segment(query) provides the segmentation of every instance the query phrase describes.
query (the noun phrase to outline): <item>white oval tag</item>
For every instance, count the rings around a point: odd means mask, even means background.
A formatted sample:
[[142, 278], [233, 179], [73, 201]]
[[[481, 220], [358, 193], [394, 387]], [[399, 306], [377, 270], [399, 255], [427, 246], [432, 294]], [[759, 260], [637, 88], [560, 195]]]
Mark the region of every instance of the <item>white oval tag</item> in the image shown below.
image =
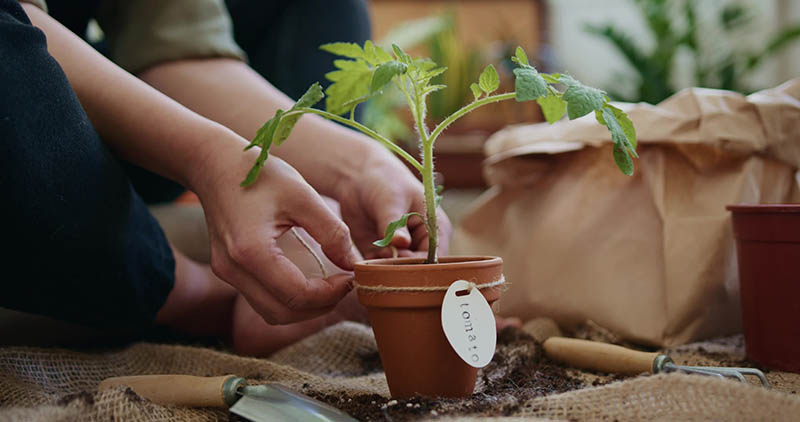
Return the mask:
[[490, 362], [495, 352], [496, 342], [496, 327], [494, 315], [487, 301], [477, 288], [473, 288], [468, 292], [470, 283], [464, 280], [457, 280], [451, 284], [445, 295], [442, 306], [441, 315], [442, 326], [447, 339], [458, 355], [468, 364], [477, 368], [482, 368]]

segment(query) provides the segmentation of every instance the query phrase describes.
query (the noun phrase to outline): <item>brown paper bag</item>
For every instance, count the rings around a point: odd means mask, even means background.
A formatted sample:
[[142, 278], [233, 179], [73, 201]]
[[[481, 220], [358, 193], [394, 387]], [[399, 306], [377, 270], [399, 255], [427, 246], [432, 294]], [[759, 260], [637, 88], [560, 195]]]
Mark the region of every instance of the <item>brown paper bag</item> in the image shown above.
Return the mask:
[[632, 178], [621, 174], [613, 162], [609, 134], [590, 116], [573, 121], [512, 127], [494, 135], [486, 145], [487, 159], [485, 170], [490, 188], [459, 223], [454, 237], [452, 253], [498, 255], [504, 259], [504, 272], [511, 285], [499, 303], [500, 314], [531, 318], [546, 315], [569, 327], [589, 319], [631, 341], [652, 345], [667, 346], [741, 331], [735, 247], [726, 204], [792, 202], [800, 200], [796, 171], [800, 162], [800, 78], [770, 90], [746, 96], [730, 92], [695, 88], [682, 91], [658, 105], [623, 105], [634, 123], [640, 142], [636, 173]]

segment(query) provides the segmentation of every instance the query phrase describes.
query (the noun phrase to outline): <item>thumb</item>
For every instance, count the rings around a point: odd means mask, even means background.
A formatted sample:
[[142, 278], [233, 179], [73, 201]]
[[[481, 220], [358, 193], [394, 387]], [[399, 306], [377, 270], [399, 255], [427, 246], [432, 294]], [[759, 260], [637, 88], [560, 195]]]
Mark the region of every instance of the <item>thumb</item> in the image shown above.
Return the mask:
[[304, 203], [297, 211], [292, 213], [292, 219], [307, 231], [310, 236], [319, 243], [326, 256], [339, 267], [346, 270], [352, 270], [357, 259], [355, 255], [349, 229], [343, 221], [326, 206], [322, 198], [317, 195], [313, 195], [313, 199]]

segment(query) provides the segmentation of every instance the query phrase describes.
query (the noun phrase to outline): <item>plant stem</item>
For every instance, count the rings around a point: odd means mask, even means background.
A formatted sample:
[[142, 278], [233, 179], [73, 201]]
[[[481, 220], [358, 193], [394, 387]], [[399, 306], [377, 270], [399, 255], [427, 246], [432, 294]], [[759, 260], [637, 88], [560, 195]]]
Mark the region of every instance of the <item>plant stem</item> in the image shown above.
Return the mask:
[[290, 116], [296, 114], [309, 113], [319, 115], [328, 119], [336, 121], [354, 128], [378, 141], [392, 151], [404, 159], [416, 169], [422, 173], [423, 167], [418, 160], [387, 138], [366, 126], [352, 120], [318, 109], [302, 107], [283, 115], [283, 117]]
[[482, 106], [492, 103], [515, 98], [516, 94], [515, 92], [500, 94], [489, 96], [479, 100], [477, 100], [461, 108], [441, 122], [431, 133], [429, 137], [430, 142], [433, 144], [438, 137], [449, 125], [470, 112]]
[[424, 194], [426, 209], [426, 222], [425, 222], [429, 237], [428, 252], [426, 263], [430, 264], [434, 264], [438, 262], [437, 256], [438, 238], [438, 229], [435, 198], [435, 186], [433, 168], [433, 142], [424, 142], [422, 146], [423, 148], [423, 169], [421, 172], [423, 178]]

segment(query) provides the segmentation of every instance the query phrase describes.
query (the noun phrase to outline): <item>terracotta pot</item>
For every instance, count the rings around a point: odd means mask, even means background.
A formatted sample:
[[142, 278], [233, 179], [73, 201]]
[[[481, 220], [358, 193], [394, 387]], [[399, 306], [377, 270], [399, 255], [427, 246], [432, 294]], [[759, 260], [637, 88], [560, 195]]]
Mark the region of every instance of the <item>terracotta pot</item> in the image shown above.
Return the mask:
[[[441, 325], [441, 306], [446, 291], [420, 292], [378, 292], [358, 289], [358, 300], [367, 308], [392, 397], [400, 398], [418, 395], [436, 397], [466, 397], [472, 395], [478, 370], [465, 363], [452, 348], [446, 338]], [[461, 279], [480, 284], [496, 281], [502, 277], [502, 260], [496, 257], [470, 256], [466, 257], [442, 257], [439, 264], [427, 265], [422, 258], [401, 258], [368, 260], [355, 265], [355, 278], [357, 283], [366, 286], [416, 287], [425, 286], [447, 287], [455, 281]], [[499, 298], [502, 287], [498, 286], [480, 290], [490, 304]]]
[[733, 212], [733, 225], [736, 241], [746, 352], [749, 359], [771, 368], [795, 372], [800, 372], [800, 204], [767, 204], [763, 205], [733, 205], [726, 208]]

